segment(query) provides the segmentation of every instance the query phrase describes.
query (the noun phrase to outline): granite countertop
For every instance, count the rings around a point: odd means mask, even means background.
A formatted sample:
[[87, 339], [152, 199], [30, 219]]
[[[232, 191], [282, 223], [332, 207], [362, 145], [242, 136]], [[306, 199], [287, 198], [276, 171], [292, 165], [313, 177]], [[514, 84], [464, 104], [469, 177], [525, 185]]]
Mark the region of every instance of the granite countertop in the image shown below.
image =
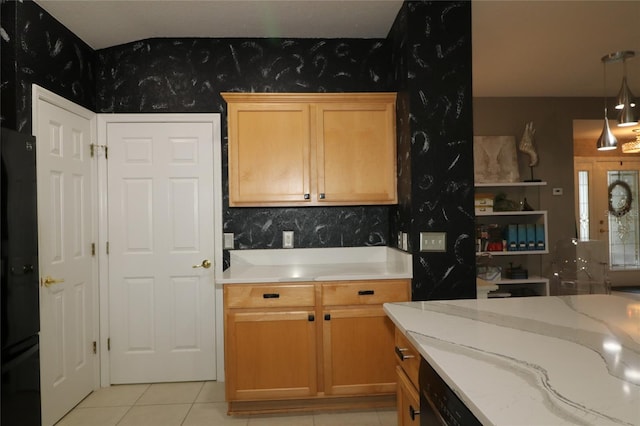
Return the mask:
[[504, 425], [640, 425], [640, 299], [637, 295], [620, 293], [609, 295], [594, 295], [416, 302], [384, 304], [385, 311], [418, 350], [483, 424]]
[[412, 262], [411, 255], [400, 250], [388, 247], [352, 247], [346, 248], [273, 249], [263, 250], [237, 250], [230, 253], [230, 267], [215, 281], [220, 284], [261, 283], [308, 281], [368, 280], [387, 279], [410, 279], [412, 275]]

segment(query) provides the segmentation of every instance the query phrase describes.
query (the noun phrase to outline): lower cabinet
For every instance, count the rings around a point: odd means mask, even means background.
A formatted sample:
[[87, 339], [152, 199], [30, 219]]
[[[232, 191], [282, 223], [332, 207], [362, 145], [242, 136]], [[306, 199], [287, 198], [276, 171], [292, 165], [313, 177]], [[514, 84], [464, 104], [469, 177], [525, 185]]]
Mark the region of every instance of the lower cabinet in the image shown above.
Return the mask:
[[227, 315], [228, 327], [227, 350], [232, 356], [226, 359], [227, 384], [228, 398], [236, 400], [249, 400], [294, 397], [308, 397], [316, 394], [316, 333], [315, 316], [313, 311], [289, 311], [284, 310], [268, 312], [232, 312]]
[[402, 333], [402, 332], [395, 328], [395, 349], [397, 368], [396, 366], [397, 388], [397, 404], [398, 426], [420, 425], [420, 401], [418, 389], [419, 389], [419, 375], [420, 355]]
[[270, 284], [225, 284], [224, 291], [226, 396], [229, 404], [229, 413], [260, 413], [295, 410], [390, 406], [395, 404], [396, 382], [394, 355], [394, 326], [383, 310], [382, 303], [410, 300], [410, 280], [381, 280], [369, 281], [314, 282]]
[[404, 372], [401, 367], [397, 366], [397, 404], [398, 426], [418, 426], [420, 423], [420, 401], [417, 389]]

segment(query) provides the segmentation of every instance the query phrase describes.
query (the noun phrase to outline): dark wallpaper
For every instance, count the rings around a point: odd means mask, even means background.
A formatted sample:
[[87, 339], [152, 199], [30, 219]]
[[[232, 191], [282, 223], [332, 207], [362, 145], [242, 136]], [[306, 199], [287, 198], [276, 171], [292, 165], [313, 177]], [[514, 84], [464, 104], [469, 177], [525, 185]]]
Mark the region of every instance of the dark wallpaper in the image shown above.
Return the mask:
[[[394, 74], [399, 92], [398, 119], [399, 206], [391, 222], [392, 238], [400, 231], [409, 232], [410, 250], [413, 254], [413, 300], [468, 298], [475, 298], [475, 269], [473, 183], [471, 52], [471, 2], [413, 1], [404, 3], [390, 35], [393, 48]], [[447, 232], [447, 251], [441, 253], [419, 252], [419, 232]]]
[[[228, 208], [227, 138], [226, 104], [219, 93], [228, 91], [241, 92], [376, 92], [393, 91], [390, 75], [390, 50], [385, 40], [335, 39], [152, 39], [98, 51], [98, 112], [108, 113], [155, 112], [222, 112], [223, 200], [223, 231], [235, 233], [235, 247], [241, 249], [282, 248], [282, 230], [294, 230], [294, 246], [307, 248], [388, 245], [389, 206], [346, 207], [254, 208]], [[225, 253], [225, 268], [229, 256]]]
[[[222, 112], [224, 232], [234, 232], [236, 248], [281, 248], [281, 230], [295, 230], [295, 247], [331, 247], [381, 245], [394, 246], [399, 231], [408, 232], [413, 260], [413, 299], [419, 300], [475, 297], [475, 276], [471, 86], [471, 1], [405, 1], [387, 39], [150, 39], [95, 52], [33, 2], [2, 2], [2, 24], [10, 40], [2, 39], [2, 125], [31, 134], [31, 83], [36, 83], [97, 113], [172, 112]], [[219, 93], [225, 91], [262, 92], [397, 92], [398, 172], [399, 206], [268, 208], [228, 208], [226, 105]], [[441, 231], [447, 233], [447, 251], [443, 253], [420, 253], [418, 240], [420, 231]]]
[[[3, 82], [2, 89], [3, 126], [31, 135], [31, 85], [35, 83], [90, 110], [95, 111], [95, 77], [94, 65], [95, 51], [67, 29], [32, 1], [17, 2], [9, 1], [2, 3], [3, 29], [5, 24], [5, 10], [14, 18], [7, 25], [7, 33], [11, 39], [2, 41]], [[13, 67], [15, 72], [5, 86], [4, 66]]]

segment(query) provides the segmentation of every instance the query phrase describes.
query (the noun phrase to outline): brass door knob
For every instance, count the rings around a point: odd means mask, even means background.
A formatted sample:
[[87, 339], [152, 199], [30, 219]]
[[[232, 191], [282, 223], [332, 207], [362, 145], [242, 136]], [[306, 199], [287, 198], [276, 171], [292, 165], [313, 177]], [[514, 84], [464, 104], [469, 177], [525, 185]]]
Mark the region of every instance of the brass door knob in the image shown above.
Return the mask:
[[203, 268], [208, 269], [211, 267], [212, 263], [207, 259], [204, 259], [201, 264], [193, 265], [192, 268]]
[[46, 276], [43, 280], [42, 278], [42, 283], [45, 287], [49, 287], [55, 284], [62, 283], [64, 282], [64, 279], [55, 279], [50, 276]]

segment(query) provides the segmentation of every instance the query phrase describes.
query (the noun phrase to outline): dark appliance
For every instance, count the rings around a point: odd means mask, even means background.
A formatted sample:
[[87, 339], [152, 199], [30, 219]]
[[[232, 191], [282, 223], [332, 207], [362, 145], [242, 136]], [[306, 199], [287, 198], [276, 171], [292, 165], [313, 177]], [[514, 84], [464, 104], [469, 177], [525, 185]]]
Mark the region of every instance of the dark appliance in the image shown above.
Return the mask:
[[420, 403], [420, 425], [425, 426], [444, 425], [481, 426], [482, 424], [445, 382], [433, 368], [422, 358], [419, 371]]
[[36, 153], [35, 138], [12, 130], [1, 128], [1, 172], [0, 176], [1, 198], [1, 220], [0, 224], [1, 244], [1, 283], [0, 306], [1, 346], [1, 383], [0, 387], [1, 401], [0, 422], [1, 426], [36, 426], [41, 424], [40, 401], [39, 344], [39, 295], [36, 194]]

